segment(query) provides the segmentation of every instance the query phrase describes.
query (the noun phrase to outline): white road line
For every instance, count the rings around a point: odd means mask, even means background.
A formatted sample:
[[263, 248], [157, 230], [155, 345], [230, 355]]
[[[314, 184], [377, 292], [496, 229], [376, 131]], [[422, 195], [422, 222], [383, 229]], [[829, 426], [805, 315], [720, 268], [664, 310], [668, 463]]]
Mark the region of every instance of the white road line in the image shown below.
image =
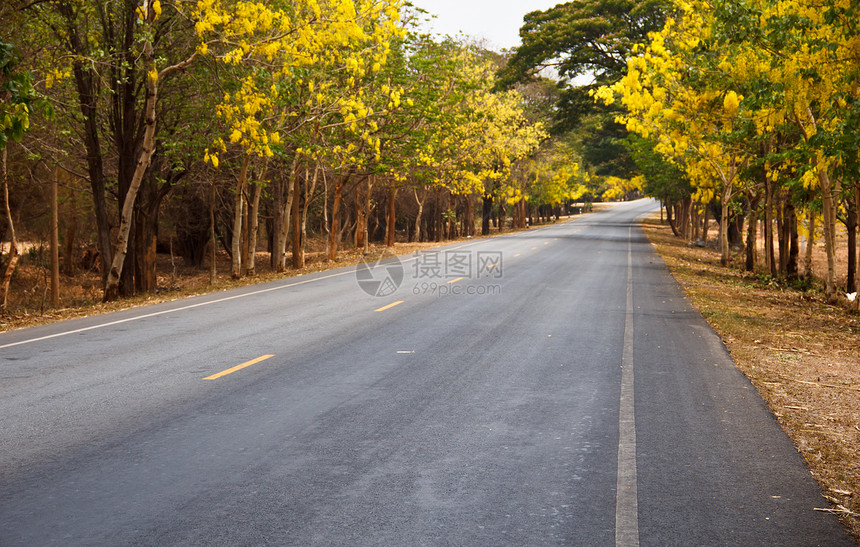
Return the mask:
[[632, 225], [628, 235], [628, 259], [625, 324], [623, 345], [621, 387], [619, 421], [619, 437], [616, 502], [616, 547], [634, 547], [639, 546], [636, 442], [634, 398], [633, 319], [632, 236]]
[[49, 339], [80, 333], [144, 319], [186, 310], [223, 302], [257, 295], [289, 288], [322, 280], [356, 273], [352, 270], [348, 271], [300, 281], [293, 283], [272, 287], [238, 295], [231, 296], [209, 301], [137, 316], [87, 327], [58, 333], [54, 334], [7, 344], [0, 345], [0, 349], [37, 342]]

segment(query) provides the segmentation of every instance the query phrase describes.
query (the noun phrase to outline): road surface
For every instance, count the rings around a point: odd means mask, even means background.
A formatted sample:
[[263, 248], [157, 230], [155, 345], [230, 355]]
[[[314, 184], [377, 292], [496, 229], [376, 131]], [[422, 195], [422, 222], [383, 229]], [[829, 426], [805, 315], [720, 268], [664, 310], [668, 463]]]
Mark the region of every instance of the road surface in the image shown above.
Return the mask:
[[832, 515], [813, 511], [827, 504], [802, 461], [750, 383], [736, 370], [719, 339], [690, 307], [634, 220], [656, 207], [641, 200], [544, 228], [448, 247], [365, 268], [346, 268], [247, 288], [0, 335], [0, 545], [829, 545], [853, 545]]

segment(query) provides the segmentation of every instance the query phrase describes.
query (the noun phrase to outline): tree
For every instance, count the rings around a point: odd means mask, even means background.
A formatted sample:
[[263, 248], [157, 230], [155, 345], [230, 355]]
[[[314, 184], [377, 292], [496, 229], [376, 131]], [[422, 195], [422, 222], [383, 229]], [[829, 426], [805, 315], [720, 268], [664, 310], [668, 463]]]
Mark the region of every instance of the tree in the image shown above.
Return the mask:
[[576, 87], [566, 87], [558, 107], [558, 121], [566, 130], [578, 126], [580, 117], [595, 110], [595, 106], [587, 93], [597, 85], [611, 84], [620, 79], [626, 70], [626, 60], [635, 45], [646, 41], [649, 33], [658, 31], [663, 25], [668, 3], [663, 0], [589, 0], [582, 2], [567, 2], [544, 11], [535, 11], [526, 15], [520, 33], [522, 43], [500, 73], [500, 85], [507, 85], [535, 78], [546, 69], [552, 69], [566, 84], [580, 77], [592, 77], [594, 84]]
[[3, 193], [6, 217], [10, 234], [10, 246], [9, 259], [0, 289], [2, 296], [0, 303], [0, 309], [6, 310], [11, 279], [19, 258], [19, 253], [9, 194], [7, 158], [7, 148], [9, 141], [20, 141], [24, 134], [29, 128], [35, 94], [30, 73], [19, 69], [20, 59], [13, 44], [0, 41], [0, 172], [2, 176]]
[[560, 4], [547, 10], [526, 14], [520, 33], [522, 42], [499, 73], [499, 86], [511, 86], [518, 82], [537, 81], [548, 75], [558, 78], [558, 98], [553, 108], [552, 135], [559, 136], [569, 132], [577, 135], [577, 152], [585, 170], [601, 176], [611, 176], [629, 179], [635, 176], [633, 163], [624, 144], [627, 133], [625, 126], [614, 121], [619, 112], [616, 106], [596, 104], [589, 94], [602, 85], [610, 85], [620, 79], [626, 71], [626, 60], [635, 45], [647, 40], [649, 33], [658, 31], [662, 26], [670, 4], [665, 0], [588, 0]]
[[730, 256], [728, 237], [729, 204], [735, 193], [739, 173], [750, 160], [750, 154], [739, 135], [747, 130], [739, 114], [741, 96], [737, 91], [744, 83], [732, 78], [723, 68], [731, 51], [719, 48], [720, 42], [712, 38], [713, 12], [688, 6], [679, 13], [679, 19], [668, 19], [663, 31], [652, 34], [650, 43], [641, 54], [628, 59], [628, 72], [617, 84], [599, 89], [597, 94], [609, 104], [615, 101], [613, 92], [619, 95], [628, 113], [621, 118], [629, 129], [647, 139], [652, 135], [657, 142], [655, 149], [668, 158], [681, 164], [697, 191], [696, 202], [709, 203], [715, 194], [720, 196], [721, 211], [720, 224], [721, 263], [728, 264]]
[[[217, 110], [226, 127], [226, 136], [216, 139], [213, 150], [206, 150], [206, 160], [219, 166], [218, 155], [231, 146], [237, 146], [246, 154], [264, 158], [280, 156], [290, 163], [289, 174], [283, 185], [274, 187], [275, 204], [275, 250], [277, 270], [284, 270], [286, 241], [292, 224], [294, 265], [301, 265], [301, 238], [298, 202], [302, 193], [300, 162], [317, 161], [323, 153], [341, 156], [334, 162], [353, 172], [354, 152], [361, 147], [378, 148], [380, 142], [362, 127], [372, 122], [374, 112], [366, 105], [367, 83], [386, 63], [392, 39], [400, 34], [400, 0], [319, 3], [315, 0], [306, 0], [293, 4], [239, 4], [235, 15], [218, 2], [204, 2], [196, 28], [201, 41], [199, 50], [213, 55], [223, 64], [248, 67], [248, 72], [226, 96]], [[246, 169], [242, 168], [237, 186], [233, 238], [237, 246], [241, 231]], [[233, 276], [241, 275], [241, 254], [233, 251]], [[344, 142], [357, 135], [361, 144]]]
[[[188, 28], [183, 17], [171, 6], [163, 16], [160, 0], [146, 0], [140, 5], [130, 0], [109, 3], [84, 1], [76, 2], [55, 1], [31, 3], [14, 1], [24, 15], [27, 24], [44, 43], [37, 64], [45, 69], [45, 88], [52, 88], [72, 78], [77, 112], [68, 111], [65, 116], [83, 140], [89, 181], [92, 190], [106, 301], [134, 291], [133, 269], [126, 267], [126, 256], [133, 247], [138, 191], [146, 179], [156, 147], [156, 123], [160, 81], [187, 68], [197, 55], [192, 48], [190, 52], [179, 47], [183, 34]], [[112, 223], [109, 217], [108, 196], [115, 193], [118, 201], [118, 230], [115, 246], [111, 240]], [[64, 104], [66, 97], [56, 96], [58, 104]]]
[[627, 140], [626, 145], [639, 173], [644, 176], [644, 183], [643, 190], [646, 195], [659, 199], [665, 206], [667, 214], [667, 219], [675, 235], [681, 234], [673, 218], [672, 213], [676, 205], [689, 198], [694, 191], [684, 170], [676, 163], [669, 161], [655, 150], [656, 142], [644, 139], [635, 133], [631, 133]]

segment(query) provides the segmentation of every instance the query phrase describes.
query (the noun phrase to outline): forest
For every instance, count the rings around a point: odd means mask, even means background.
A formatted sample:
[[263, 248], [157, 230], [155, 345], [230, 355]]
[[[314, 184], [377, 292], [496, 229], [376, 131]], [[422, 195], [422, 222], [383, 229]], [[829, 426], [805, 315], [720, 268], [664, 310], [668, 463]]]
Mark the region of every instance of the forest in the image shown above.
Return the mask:
[[[157, 256], [169, 250], [187, 266], [207, 270], [214, 280], [217, 255], [228, 256], [233, 279], [303, 268], [312, 242], [323, 260], [336, 260], [339, 252], [519, 229], [566, 214], [573, 203], [651, 196], [659, 199], [676, 236], [707, 243], [710, 223], [715, 222], [722, 261], [785, 279], [812, 275], [811, 261], [799, 265], [802, 240], [809, 257], [817, 238], [823, 241], [828, 267], [820, 273], [827, 297], [835, 303], [856, 292], [860, 77], [857, 1], [738, 2], [582, 0], [527, 14], [521, 29], [522, 46], [497, 53], [461, 37], [430, 36], [421, 27], [428, 14], [400, 0], [292, 0], [261, 3], [229, 0], [44, 0], [9, 0], [0, 7], [0, 148], [2, 156], [3, 217], [0, 226], [3, 313], [36, 304], [25, 294], [51, 291], [51, 306], [69, 305], [55, 279], [97, 273], [103, 301], [158, 291]], [[43, 284], [15, 283], [25, 265], [41, 268]], [[840, 237], [847, 233], [846, 284], [838, 287]]]

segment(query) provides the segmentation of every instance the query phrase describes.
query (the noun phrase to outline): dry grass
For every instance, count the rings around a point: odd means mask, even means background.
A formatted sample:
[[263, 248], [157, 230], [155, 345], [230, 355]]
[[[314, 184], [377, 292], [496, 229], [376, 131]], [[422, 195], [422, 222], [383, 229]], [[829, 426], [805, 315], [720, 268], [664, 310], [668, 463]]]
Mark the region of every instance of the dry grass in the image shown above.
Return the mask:
[[[829, 509], [836, 514], [860, 543], [860, 351], [860, 317], [857, 313], [826, 304], [817, 283], [792, 287], [764, 276], [749, 274], [735, 268], [720, 267], [718, 251], [688, 245], [672, 235], [671, 230], [654, 219], [645, 221], [646, 232], [694, 304], [724, 340], [740, 370], [749, 377], [801, 454], [832, 505]], [[736, 262], [741, 265], [742, 257], [736, 257]]]

